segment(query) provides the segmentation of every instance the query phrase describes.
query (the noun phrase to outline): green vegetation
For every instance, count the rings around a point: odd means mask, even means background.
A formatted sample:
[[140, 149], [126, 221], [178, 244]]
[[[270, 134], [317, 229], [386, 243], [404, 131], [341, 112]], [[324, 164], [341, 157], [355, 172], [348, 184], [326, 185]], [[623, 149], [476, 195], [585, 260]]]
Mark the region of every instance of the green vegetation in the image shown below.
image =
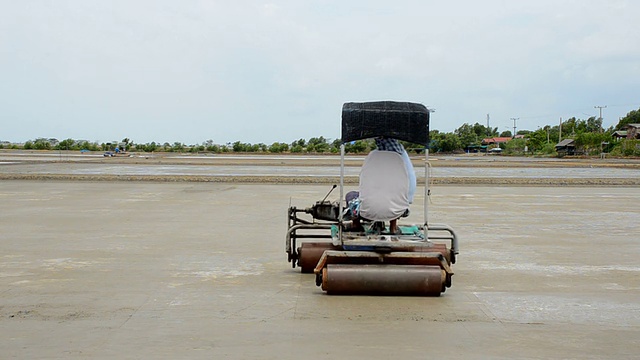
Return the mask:
[[[472, 124], [465, 123], [451, 133], [443, 133], [437, 130], [430, 130], [430, 153], [453, 153], [485, 151], [498, 146], [503, 150], [502, 154], [513, 155], [557, 156], [555, 145], [563, 139], [573, 139], [578, 155], [596, 156], [605, 151], [614, 156], [640, 156], [640, 140], [614, 137], [615, 131], [627, 131], [627, 124], [640, 124], [640, 109], [629, 112], [614, 128], [602, 129], [602, 120], [592, 117], [584, 120], [573, 117], [555, 126], [547, 125], [534, 131], [521, 130], [514, 136], [510, 131], [498, 132], [498, 128], [489, 128], [478, 123]], [[121, 151], [138, 152], [152, 152], [161, 151], [165, 152], [218, 153], [300, 153], [331, 154], [340, 153], [340, 139], [331, 140], [321, 136], [308, 139], [299, 139], [289, 143], [275, 142], [269, 145], [263, 143], [253, 144], [239, 141], [225, 144], [216, 144], [210, 139], [200, 144], [188, 145], [179, 142], [159, 144], [155, 142], [137, 144], [128, 138], [122, 140], [99, 144], [82, 140], [67, 139], [60, 141], [41, 138], [27, 141], [21, 148], [28, 150], [113, 151], [117, 148]], [[370, 139], [345, 143], [345, 153], [366, 153], [375, 148], [375, 142]], [[410, 152], [419, 153], [424, 151], [424, 146], [403, 142], [406, 149]], [[502, 138], [499, 142], [486, 144], [483, 139]], [[15, 143], [0, 148], [19, 149]]]

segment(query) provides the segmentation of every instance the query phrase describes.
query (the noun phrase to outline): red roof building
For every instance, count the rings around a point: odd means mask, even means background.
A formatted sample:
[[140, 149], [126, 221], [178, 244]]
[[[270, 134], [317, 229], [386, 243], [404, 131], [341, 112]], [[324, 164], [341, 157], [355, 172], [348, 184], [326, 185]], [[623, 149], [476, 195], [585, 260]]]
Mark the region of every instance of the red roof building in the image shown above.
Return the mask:
[[510, 137], [494, 137], [492, 138], [486, 138], [482, 140], [482, 144], [484, 145], [488, 145], [495, 144], [497, 145], [501, 143], [505, 143], [513, 139]]

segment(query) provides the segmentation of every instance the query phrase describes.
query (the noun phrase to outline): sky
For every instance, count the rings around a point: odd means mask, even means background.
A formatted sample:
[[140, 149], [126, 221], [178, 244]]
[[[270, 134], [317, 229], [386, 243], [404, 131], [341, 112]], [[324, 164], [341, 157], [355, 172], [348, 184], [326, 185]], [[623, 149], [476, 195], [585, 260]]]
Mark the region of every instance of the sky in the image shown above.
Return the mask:
[[161, 0], [0, 0], [0, 140], [20, 142], [41, 137], [106, 142], [128, 138], [135, 142], [199, 144], [211, 139], [217, 145], [235, 141], [270, 144], [314, 137], [340, 138], [341, 106], [346, 102], [389, 100], [418, 102], [433, 110], [430, 129], [450, 133], [465, 123], [488, 125], [501, 131], [517, 129], [532, 130], [572, 117], [586, 119], [602, 112], [604, 128], [617, 125], [619, 118], [640, 107], [640, 1], [630, 0], [459, 0], [455, 1], [407, 0], [386, 1], [312, 0], [265, 1]]

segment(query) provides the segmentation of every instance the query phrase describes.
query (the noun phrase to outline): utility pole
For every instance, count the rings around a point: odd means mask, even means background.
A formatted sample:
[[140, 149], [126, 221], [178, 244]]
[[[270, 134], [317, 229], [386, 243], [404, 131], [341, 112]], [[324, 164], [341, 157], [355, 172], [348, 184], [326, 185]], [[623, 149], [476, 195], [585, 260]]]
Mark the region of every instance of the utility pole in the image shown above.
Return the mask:
[[[431, 108], [427, 107], [427, 110], [429, 114], [430, 115], [435, 112], [436, 112], [436, 109], [435, 108]], [[428, 156], [428, 146], [427, 148], [427, 158]], [[428, 128], [428, 123], [427, 126]]]
[[602, 110], [603, 108], [607, 108], [606, 104], [605, 106], [594, 106], [594, 108], [599, 109], [599, 113], [600, 127], [600, 132], [602, 132], [602, 119], [603, 121], [602, 114]]
[[517, 126], [516, 125], [516, 121], [520, 119], [518, 118], [511, 118], [509, 119], [513, 120], [514, 124], [513, 129], [514, 129], [513, 133], [512, 138], [515, 138], [516, 134], [516, 130]]
[[559, 130], [559, 136], [558, 143], [562, 141], [562, 117], [560, 117]]
[[492, 133], [491, 134], [490, 121], [490, 116], [491, 115], [487, 114], [487, 132], [488, 137], [491, 137]]

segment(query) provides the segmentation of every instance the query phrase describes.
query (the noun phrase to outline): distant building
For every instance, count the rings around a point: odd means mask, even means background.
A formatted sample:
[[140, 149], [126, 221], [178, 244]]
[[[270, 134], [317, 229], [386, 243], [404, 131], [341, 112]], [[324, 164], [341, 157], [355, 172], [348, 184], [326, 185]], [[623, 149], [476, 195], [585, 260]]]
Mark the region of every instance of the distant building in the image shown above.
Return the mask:
[[627, 124], [627, 139], [640, 139], [640, 124], [635, 123], [637, 124]]
[[612, 136], [615, 140], [626, 139], [627, 137], [627, 131], [619, 130], [620, 131], [615, 131], [612, 135]]
[[556, 152], [560, 155], [575, 155], [575, 141], [572, 139], [565, 139], [555, 145]]
[[485, 145], [498, 145], [502, 143], [506, 143], [513, 139], [510, 137], [495, 137], [491, 138], [486, 138], [482, 140], [482, 144]]
[[517, 135], [514, 137], [500, 137], [484, 138], [482, 141], [482, 145], [498, 145], [506, 143], [512, 140], [513, 139], [517, 139], [524, 138], [524, 135]]
[[467, 153], [471, 153], [486, 152], [487, 146], [485, 145], [469, 145], [465, 148], [465, 152]]

